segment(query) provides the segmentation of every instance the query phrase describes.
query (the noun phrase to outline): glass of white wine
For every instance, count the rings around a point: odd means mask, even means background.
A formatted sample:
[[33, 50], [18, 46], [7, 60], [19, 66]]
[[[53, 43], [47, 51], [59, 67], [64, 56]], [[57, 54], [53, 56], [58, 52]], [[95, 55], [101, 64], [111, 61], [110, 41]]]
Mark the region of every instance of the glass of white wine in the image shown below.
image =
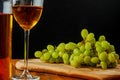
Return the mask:
[[36, 76], [32, 76], [29, 71], [28, 68], [29, 65], [28, 64], [29, 55], [28, 57], [29, 53], [29, 39], [30, 31], [38, 22], [39, 21], [42, 14], [43, 8], [43, 0], [12, 0], [12, 9], [13, 15], [16, 21], [19, 25], [24, 31], [24, 70], [22, 74], [20, 75], [16, 75], [12, 77], [12, 80], [40, 80], [40, 77]]

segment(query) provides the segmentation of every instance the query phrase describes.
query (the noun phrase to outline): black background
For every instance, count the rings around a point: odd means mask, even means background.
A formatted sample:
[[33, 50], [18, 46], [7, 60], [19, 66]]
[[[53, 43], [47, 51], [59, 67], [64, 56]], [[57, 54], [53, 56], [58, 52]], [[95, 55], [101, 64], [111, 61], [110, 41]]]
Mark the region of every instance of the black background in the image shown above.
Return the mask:
[[[36, 50], [40, 50], [45, 49], [47, 44], [57, 45], [61, 42], [65, 42], [66, 43], [71, 41], [76, 43], [82, 40], [80, 33], [83, 28], [87, 28], [89, 32], [93, 32], [95, 35], [96, 39], [101, 35], [105, 35], [107, 40], [112, 44], [114, 45], [117, 53], [120, 54], [120, 49], [119, 51], [120, 45], [120, 38], [119, 40], [120, 34], [119, 28], [120, 26], [120, 1], [118, 0], [44, 0], [44, 7], [42, 16], [40, 20], [36, 26], [32, 29], [31, 28], [30, 39], [30, 47], [29, 56], [30, 58], [34, 58], [34, 53]], [[12, 56], [14, 58], [23, 58], [23, 46], [24, 32], [14, 20], [13, 29], [13, 36], [12, 41], [13, 39], [12, 46], [13, 48], [12, 53], [13, 51]]]

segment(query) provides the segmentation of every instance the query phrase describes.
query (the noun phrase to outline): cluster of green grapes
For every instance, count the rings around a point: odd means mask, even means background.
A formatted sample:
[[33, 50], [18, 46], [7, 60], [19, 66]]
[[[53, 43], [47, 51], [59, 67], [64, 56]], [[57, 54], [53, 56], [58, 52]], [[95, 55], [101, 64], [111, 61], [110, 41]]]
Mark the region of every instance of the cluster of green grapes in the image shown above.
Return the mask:
[[89, 33], [87, 29], [82, 29], [81, 33], [81, 37], [82, 35], [83, 40], [77, 43], [71, 42], [66, 43], [62, 42], [58, 44], [60, 45], [55, 46], [48, 44], [50, 45], [47, 45], [46, 49], [44, 49], [41, 51], [35, 51], [34, 55], [35, 55], [36, 58], [40, 58], [41, 61], [43, 61], [51, 63], [62, 63], [70, 65], [74, 67], [90, 66], [95, 67], [101, 67], [102, 69], [113, 68], [117, 66], [119, 58], [119, 55], [116, 53], [114, 45], [111, 45], [106, 39], [104, 35], [100, 35], [97, 41], [95, 38], [95, 37], [94, 33]]

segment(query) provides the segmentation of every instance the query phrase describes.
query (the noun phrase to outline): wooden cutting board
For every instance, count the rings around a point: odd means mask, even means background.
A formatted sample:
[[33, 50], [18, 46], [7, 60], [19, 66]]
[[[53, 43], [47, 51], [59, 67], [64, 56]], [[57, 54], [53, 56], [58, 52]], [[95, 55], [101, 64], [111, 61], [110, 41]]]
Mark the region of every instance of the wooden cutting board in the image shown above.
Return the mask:
[[[100, 68], [94, 68], [88, 67], [84, 68], [86, 67], [82, 68], [75, 68], [71, 66], [63, 64], [58, 64], [46, 63], [39, 60], [41, 59], [29, 59], [29, 64], [27, 65], [29, 65], [28, 69], [31, 71], [44, 72], [53, 73], [55, 74], [68, 76], [81, 78], [91, 80], [120, 80], [120, 64], [118, 64], [116, 68], [104, 70]], [[19, 60], [16, 64], [17, 65], [15, 65], [17, 69], [22, 70], [24, 69], [24, 62], [23, 60]]]

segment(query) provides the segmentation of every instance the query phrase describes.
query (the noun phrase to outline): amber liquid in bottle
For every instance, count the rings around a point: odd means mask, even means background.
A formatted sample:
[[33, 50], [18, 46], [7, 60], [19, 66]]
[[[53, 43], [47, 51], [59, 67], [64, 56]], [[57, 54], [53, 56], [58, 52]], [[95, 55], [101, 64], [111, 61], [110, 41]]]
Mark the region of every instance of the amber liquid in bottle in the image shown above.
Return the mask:
[[12, 40], [12, 21], [13, 17], [12, 19], [12, 14], [4, 14], [0, 13], [0, 80], [10, 80], [12, 71], [11, 70], [11, 62], [12, 48], [12, 42], [11, 44]]
[[36, 25], [40, 18], [42, 13], [43, 8], [42, 7], [34, 6], [14, 6], [13, 9], [13, 14], [15, 19], [18, 23], [20, 26], [21, 27], [25, 30], [27, 30], [31, 29]]

